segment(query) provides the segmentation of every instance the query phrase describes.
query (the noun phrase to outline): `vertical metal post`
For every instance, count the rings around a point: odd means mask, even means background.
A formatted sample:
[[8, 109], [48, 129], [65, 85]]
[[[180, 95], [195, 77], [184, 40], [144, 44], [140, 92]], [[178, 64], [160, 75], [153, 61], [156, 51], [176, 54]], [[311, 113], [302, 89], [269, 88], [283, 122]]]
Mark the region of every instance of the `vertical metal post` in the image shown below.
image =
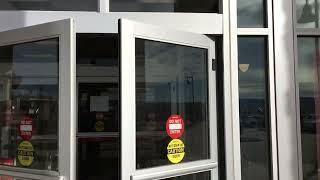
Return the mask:
[[103, 13], [108, 13], [109, 11], [109, 0], [98, 0], [98, 6], [99, 4], [98, 8], [99, 6], [98, 12]]

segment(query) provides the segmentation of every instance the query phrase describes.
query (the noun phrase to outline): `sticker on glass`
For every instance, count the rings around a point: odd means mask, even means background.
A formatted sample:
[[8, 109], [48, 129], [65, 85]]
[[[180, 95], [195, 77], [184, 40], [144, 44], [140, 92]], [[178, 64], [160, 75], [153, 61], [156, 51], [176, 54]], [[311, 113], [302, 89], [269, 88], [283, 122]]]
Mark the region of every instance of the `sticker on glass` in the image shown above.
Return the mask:
[[23, 141], [19, 144], [17, 152], [17, 158], [19, 162], [22, 166], [29, 167], [33, 163], [35, 154], [33, 145], [28, 141]]
[[184, 149], [185, 147], [183, 142], [179, 139], [174, 139], [168, 144], [167, 149], [167, 157], [170, 162], [175, 164], [179, 163], [183, 160], [185, 155], [185, 151]]
[[184, 122], [183, 118], [179, 115], [171, 115], [168, 119], [166, 123], [166, 129], [168, 136], [169, 136], [173, 139], [175, 139], [179, 138], [183, 135], [184, 129]]
[[101, 132], [104, 131], [104, 122], [102, 121], [97, 121], [95, 124], [95, 129], [97, 132]]
[[19, 133], [21, 138], [26, 141], [30, 140], [32, 138], [33, 126], [33, 119], [29, 117], [25, 117], [20, 121], [19, 126]]

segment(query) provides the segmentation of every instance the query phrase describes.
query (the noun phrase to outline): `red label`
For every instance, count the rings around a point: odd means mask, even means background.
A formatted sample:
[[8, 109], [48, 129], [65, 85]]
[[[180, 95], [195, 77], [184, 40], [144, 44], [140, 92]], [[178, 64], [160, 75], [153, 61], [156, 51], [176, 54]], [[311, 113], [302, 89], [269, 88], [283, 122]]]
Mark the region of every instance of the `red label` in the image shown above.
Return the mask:
[[168, 119], [166, 123], [166, 129], [167, 133], [172, 139], [176, 139], [181, 137], [184, 131], [184, 122], [183, 118], [179, 115], [171, 115]]
[[14, 180], [14, 178], [10, 176], [0, 175], [0, 180]]
[[[14, 166], [14, 159], [0, 159], [0, 163], [1, 165]], [[9, 176], [1, 175], [0, 176], [0, 180], [14, 180], [14, 178]]]
[[2, 165], [13, 166], [14, 164], [14, 160], [12, 159], [0, 159], [0, 164]]
[[28, 117], [24, 117], [20, 122], [19, 127], [19, 132], [22, 139], [26, 141], [30, 140], [32, 138], [33, 124], [33, 119]]

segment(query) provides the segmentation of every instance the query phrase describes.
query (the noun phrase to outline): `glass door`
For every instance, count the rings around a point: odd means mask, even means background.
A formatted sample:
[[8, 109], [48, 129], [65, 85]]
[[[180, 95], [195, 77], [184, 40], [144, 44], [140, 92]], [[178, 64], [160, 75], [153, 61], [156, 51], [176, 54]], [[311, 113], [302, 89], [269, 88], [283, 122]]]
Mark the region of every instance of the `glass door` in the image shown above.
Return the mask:
[[74, 116], [75, 94], [73, 91], [75, 88], [75, 82], [72, 75], [75, 72], [73, 43], [74, 39], [73, 24], [73, 20], [69, 19], [3, 32], [0, 32], [0, 138], [0, 175], [4, 175], [30, 179], [57, 179], [62, 176], [68, 179], [73, 179], [75, 166], [73, 149], [75, 145], [75, 138], [74, 129], [75, 121]]
[[215, 42], [203, 35], [172, 30], [121, 19], [120, 24], [121, 96], [121, 174], [123, 180], [158, 179], [217, 179], [217, 151], [215, 70]]

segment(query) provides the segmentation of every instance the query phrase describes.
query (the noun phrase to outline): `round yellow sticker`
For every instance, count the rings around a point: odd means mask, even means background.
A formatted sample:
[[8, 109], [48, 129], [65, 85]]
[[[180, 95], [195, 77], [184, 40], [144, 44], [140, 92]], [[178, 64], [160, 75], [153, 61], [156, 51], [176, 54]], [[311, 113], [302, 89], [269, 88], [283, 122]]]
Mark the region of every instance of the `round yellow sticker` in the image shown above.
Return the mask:
[[105, 131], [104, 130], [104, 122], [102, 121], [97, 121], [95, 124], [95, 128], [97, 132]]
[[23, 141], [19, 144], [17, 152], [17, 156], [19, 163], [23, 166], [27, 167], [31, 165], [33, 163], [34, 159], [34, 148], [32, 144], [28, 141]]
[[175, 163], [180, 163], [183, 159], [185, 155], [184, 147], [185, 149], [185, 147], [183, 142], [179, 139], [174, 139], [168, 144], [167, 149], [167, 154], [168, 160], [172, 163], [177, 164]]

